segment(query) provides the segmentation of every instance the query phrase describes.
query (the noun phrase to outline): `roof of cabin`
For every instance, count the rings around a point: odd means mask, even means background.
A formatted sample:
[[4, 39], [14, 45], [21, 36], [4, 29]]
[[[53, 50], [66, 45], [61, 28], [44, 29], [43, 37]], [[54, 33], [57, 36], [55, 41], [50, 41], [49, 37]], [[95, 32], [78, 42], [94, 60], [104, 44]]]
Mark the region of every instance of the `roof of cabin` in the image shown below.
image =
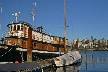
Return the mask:
[[[26, 27], [31, 27], [32, 29], [32, 25], [29, 23], [22, 21], [18, 21], [20, 22], [14, 22], [12, 23], [7, 25], [8, 28], [9, 26], [10, 25], [17, 24], [15, 25], [20, 24], [28, 26]], [[51, 35], [51, 37], [53, 37], [64, 38], [62, 37]], [[50, 36], [50, 35], [43, 32], [42, 33], [42, 34]], [[43, 30], [43, 27], [41, 26], [36, 28], [37, 29], [42, 28]], [[40, 33], [40, 32], [36, 30], [32, 30], [39, 33]]]
[[7, 27], [10, 25], [14, 24], [18, 25], [16, 24], [22, 24], [32, 28], [32, 25], [29, 23], [22, 21], [18, 21], [20, 22], [14, 22], [10, 24], [7, 25]]
[[44, 29], [43, 28], [42, 26], [38, 27], [37, 28], [37, 29], [40, 28]]

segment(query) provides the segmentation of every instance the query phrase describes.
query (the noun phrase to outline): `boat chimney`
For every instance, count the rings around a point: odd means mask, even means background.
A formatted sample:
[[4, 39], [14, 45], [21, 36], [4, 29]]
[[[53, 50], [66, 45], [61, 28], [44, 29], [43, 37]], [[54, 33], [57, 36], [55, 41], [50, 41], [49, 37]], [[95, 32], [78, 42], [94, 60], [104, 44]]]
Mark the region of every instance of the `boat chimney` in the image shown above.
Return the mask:
[[41, 25], [40, 29], [40, 33], [42, 33], [42, 29], [43, 29]]

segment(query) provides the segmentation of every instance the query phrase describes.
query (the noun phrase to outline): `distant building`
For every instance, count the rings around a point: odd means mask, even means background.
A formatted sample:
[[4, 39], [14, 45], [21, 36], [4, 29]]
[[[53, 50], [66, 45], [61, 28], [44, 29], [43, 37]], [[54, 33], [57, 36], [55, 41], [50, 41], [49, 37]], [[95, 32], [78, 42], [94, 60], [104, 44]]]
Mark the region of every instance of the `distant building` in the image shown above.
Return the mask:
[[98, 42], [98, 47], [101, 48], [101, 43], [99, 39]]
[[89, 44], [88, 44], [90, 48], [93, 48], [93, 42], [91, 41], [90, 40]]
[[91, 36], [91, 40], [93, 43], [93, 36]]
[[80, 38], [78, 38], [77, 41], [80, 42]]
[[94, 44], [98, 44], [98, 40], [94, 40]]
[[107, 45], [107, 39], [105, 38], [102, 39], [102, 44]]
[[78, 40], [74, 39], [73, 42], [73, 44], [76, 44], [76, 41]]

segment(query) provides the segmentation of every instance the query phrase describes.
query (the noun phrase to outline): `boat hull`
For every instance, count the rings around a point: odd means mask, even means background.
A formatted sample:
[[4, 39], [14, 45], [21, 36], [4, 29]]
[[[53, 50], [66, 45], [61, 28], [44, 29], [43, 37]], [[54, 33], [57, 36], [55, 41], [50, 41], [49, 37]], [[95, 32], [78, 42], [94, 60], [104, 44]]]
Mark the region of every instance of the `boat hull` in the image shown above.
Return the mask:
[[[24, 61], [22, 62], [27, 61], [27, 50], [26, 49], [22, 51], [21, 51], [16, 48], [11, 48], [13, 49], [9, 48], [5, 49], [4, 48], [0, 48], [0, 54], [1, 58], [0, 56], [0, 62], [13, 62], [17, 61], [21, 62]], [[36, 50], [32, 50], [32, 61], [35, 61], [39, 59], [49, 59], [60, 56], [61, 55], [63, 55], [58, 52], [54, 52], [42, 51]], [[10, 49], [11, 49], [11, 50], [10, 51]]]
[[77, 63], [81, 63], [82, 61], [80, 53], [77, 51], [73, 51], [68, 53], [55, 58], [54, 61], [56, 67], [59, 67], [71, 65]]

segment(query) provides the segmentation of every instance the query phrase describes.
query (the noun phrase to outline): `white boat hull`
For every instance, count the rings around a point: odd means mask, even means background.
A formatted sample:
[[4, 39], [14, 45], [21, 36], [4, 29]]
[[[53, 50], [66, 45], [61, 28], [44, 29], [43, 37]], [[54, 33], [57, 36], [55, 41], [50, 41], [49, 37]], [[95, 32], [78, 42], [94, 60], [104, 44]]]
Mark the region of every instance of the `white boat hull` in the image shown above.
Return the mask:
[[66, 66], [76, 63], [81, 62], [81, 56], [79, 52], [77, 51], [71, 51], [73, 52], [68, 52], [68, 53], [61, 56], [55, 58], [54, 61], [55, 65], [58, 67], [59, 66]]

